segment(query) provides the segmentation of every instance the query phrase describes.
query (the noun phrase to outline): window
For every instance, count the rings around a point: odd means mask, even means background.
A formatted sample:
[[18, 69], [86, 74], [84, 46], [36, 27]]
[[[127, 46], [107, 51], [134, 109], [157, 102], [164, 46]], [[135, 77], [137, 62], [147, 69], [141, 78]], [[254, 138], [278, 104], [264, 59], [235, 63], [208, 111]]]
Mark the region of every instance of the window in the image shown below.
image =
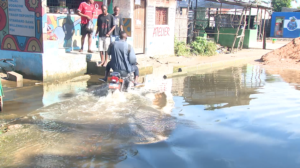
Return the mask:
[[167, 25], [168, 23], [168, 8], [166, 8], [156, 7], [156, 12], [155, 21], [156, 25]]
[[60, 11], [59, 11], [61, 7], [65, 7], [65, 8], [67, 7], [69, 9], [73, 9], [73, 11], [76, 11], [78, 8], [81, 2], [85, 2], [82, 0], [47, 0], [47, 7], [49, 7], [49, 13], [60, 13]]

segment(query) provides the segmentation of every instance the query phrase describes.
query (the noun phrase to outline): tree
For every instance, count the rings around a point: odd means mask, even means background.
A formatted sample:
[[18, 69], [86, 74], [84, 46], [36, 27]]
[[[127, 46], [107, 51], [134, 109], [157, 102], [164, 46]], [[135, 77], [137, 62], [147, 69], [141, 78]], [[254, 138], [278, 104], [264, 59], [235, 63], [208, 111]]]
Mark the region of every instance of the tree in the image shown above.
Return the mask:
[[272, 0], [272, 6], [274, 11], [277, 12], [281, 12], [282, 7], [291, 7], [291, 4], [292, 0]]

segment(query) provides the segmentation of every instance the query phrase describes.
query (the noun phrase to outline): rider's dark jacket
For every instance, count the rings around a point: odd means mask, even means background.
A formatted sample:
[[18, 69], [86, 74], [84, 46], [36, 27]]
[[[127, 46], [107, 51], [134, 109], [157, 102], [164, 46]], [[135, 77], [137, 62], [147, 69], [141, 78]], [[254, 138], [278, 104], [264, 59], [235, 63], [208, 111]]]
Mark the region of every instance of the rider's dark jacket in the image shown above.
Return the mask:
[[132, 68], [131, 66], [136, 64], [136, 56], [133, 47], [130, 45], [125, 41], [119, 40], [121, 41], [116, 41], [112, 43], [111, 44], [108, 50], [108, 54], [111, 55], [110, 67], [114, 70], [112, 71], [124, 70], [122, 71], [132, 72]]

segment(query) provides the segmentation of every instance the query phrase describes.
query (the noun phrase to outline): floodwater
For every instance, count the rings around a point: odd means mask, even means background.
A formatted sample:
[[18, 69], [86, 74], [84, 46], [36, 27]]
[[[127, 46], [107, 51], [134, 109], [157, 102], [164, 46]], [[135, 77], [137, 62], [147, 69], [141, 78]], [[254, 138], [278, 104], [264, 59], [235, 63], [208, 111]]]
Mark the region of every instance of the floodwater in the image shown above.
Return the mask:
[[[298, 84], [287, 84], [280, 75], [271, 75], [258, 66], [247, 65], [239, 67], [233, 67], [207, 73], [197, 73], [192, 75], [170, 79], [162, 80], [160, 75], [145, 75], [145, 87], [126, 93], [109, 94], [104, 96], [105, 86], [90, 86], [85, 80], [72, 83], [42, 86], [27, 86], [22, 89], [36, 89], [32, 95], [27, 97], [18, 99], [11, 93], [15, 93], [11, 88], [7, 88], [6, 99], [16, 107], [8, 107], [10, 111], [0, 114], [0, 122], [8, 124], [8, 132], [0, 134], [0, 167], [118, 167], [123, 168], [130, 167], [168, 167], [181, 168], [185, 167], [224, 168], [300, 168], [300, 148], [299, 144], [300, 136], [299, 123], [300, 97]], [[16, 106], [18, 101], [24, 111]]]

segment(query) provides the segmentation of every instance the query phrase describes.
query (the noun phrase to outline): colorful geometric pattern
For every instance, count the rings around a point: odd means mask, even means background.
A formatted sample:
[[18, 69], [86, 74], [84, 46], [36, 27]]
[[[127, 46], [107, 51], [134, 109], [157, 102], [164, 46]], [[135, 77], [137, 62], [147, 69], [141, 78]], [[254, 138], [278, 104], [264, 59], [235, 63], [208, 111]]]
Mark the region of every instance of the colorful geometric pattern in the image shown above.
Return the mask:
[[42, 4], [45, 0], [23, 0], [24, 2], [25, 1], [25, 5], [28, 10], [31, 11], [35, 12], [34, 16], [35, 26], [35, 33], [35, 37], [30, 37], [11, 35], [7, 33], [9, 33], [8, 6], [8, 1], [6, 0], [1, 0], [0, 3], [0, 42], [1, 50], [7, 50], [25, 52], [34, 52], [41, 53], [43, 52], [43, 48], [42, 41], [43, 43], [42, 19], [44, 12], [43, 7], [42, 9]]

